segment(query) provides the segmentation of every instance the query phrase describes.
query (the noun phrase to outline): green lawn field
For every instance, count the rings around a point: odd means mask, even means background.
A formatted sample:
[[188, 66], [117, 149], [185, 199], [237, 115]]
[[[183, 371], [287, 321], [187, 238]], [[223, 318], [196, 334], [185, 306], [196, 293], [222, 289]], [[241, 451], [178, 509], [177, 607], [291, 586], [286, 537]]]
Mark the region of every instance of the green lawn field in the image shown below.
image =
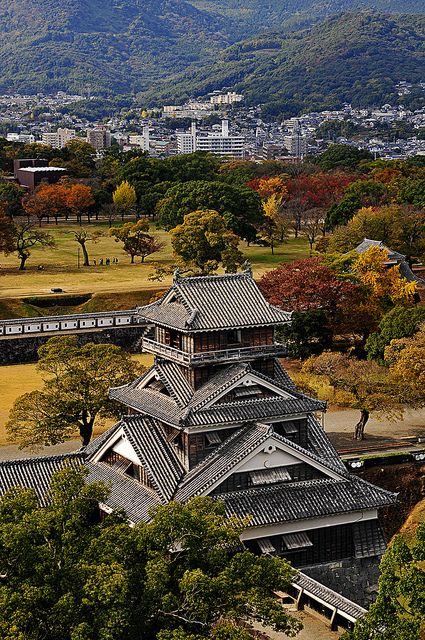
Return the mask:
[[[16, 255], [0, 256], [0, 298], [18, 298], [26, 296], [49, 294], [51, 287], [57, 287], [70, 294], [85, 293], [93, 293], [128, 292], [149, 289], [153, 290], [170, 283], [170, 279], [159, 284], [148, 279], [153, 270], [153, 263], [170, 264], [172, 260], [172, 253], [169, 233], [162, 231], [157, 231], [152, 224], [152, 232], [163, 240], [165, 244], [164, 249], [148, 258], [145, 264], [137, 263], [131, 266], [129, 256], [122, 251], [122, 245], [109, 236], [107, 225], [93, 224], [85, 225], [85, 229], [102, 229], [105, 234], [97, 243], [88, 242], [87, 246], [92, 266], [82, 267], [81, 254], [78, 268], [78, 246], [73, 237], [73, 231], [79, 227], [71, 225], [43, 225], [43, 229], [48, 231], [55, 237], [56, 249], [35, 248], [28, 260], [26, 271], [18, 272], [18, 260]], [[282, 262], [290, 261], [308, 256], [308, 245], [305, 238], [291, 238], [287, 243], [277, 248], [273, 257], [270, 248], [255, 246], [247, 247], [243, 241], [239, 247], [252, 263], [255, 277], [259, 277]], [[100, 266], [98, 261], [102, 260], [117, 258], [119, 263]], [[37, 270], [38, 265], [43, 265], [43, 270]], [[93, 264], [96, 259], [97, 266]]]

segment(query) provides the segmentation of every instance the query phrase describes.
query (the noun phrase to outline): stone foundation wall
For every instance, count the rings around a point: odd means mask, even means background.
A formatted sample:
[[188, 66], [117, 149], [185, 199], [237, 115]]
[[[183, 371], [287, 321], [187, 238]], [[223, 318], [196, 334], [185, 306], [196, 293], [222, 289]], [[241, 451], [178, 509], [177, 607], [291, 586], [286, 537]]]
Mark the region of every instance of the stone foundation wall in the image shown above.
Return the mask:
[[358, 560], [353, 558], [325, 564], [306, 567], [301, 568], [302, 572], [333, 590], [365, 608], [368, 608], [371, 603], [375, 600], [377, 585], [379, 574], [379, 566], [380, 558], [376, 557], [374, 558], [360, 559]]
[[[5, 365], [34, 362], [38, 359], [37, 352], [40, 346], [47, 342], [54, 335], [48, 335], [44, 336], [24, 337], [9, 339], [0, 339], [0, 365]], [[79, 346], [89, 342], [100, 343], [111, 343], [133, 352], [140, 350], [140, 346], [143, 329], [137, 327], [112, 328], [98, 329], [75, 334], [78, 338]]]

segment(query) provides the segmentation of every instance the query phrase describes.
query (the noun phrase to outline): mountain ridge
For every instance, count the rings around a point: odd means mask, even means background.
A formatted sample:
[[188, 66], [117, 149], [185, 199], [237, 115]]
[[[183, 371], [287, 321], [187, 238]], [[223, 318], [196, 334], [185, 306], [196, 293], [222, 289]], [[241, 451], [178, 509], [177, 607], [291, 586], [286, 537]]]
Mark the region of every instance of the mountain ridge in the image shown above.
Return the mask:
[[[0, 91], [27, 93], [65, 91], [81, 93], [89, 89], [93, 95], [141, 95], [149, 104], [182, 100], [191, 95], [235, 85], [252, 102], [267, 91], [271, 100], [287, 100], [290, 91], [292, 102], [303, 107], [306, 98], [296, 82], [294, 65], [289, 63], [292, 56], [299, 65], [300, 72], [308, 75], [307, 89], [316, 93], [322, 89], [311, 76], [311, 66], [317, 66], [319, 74], [333, 76], [332, 59], [338, 67], [347, 53], [332, 20], [342, 20], [332, 15], [323, 22], [315, 22], [348, 6], [383, 6], [394, 11], [401, 9], [401, 0], [246, 0], [157, 0], [0, 0], [0, 62], [1, 66]], [[408, 77], [416, 77], [417, 62], [407, 60], [408, 40], [416, 56], [421, 45], [422, 31], [414, 24], [421, 16], [381, 16], [372, 19], [388, 26], [389, 19], [397, 22], [397, 42], [401, 47], [402, 55], [386, 43], [383, 48], [377, 38], [373, 40], [375, 54], [359, 32], [362, 26], [354, 21], [359, 14], [355, 11], [353, 22], [346, 35], [350, 45], [349, 55], [356, 57], [355, 47], [363, 47], [368, 76], [377, 70], [378, 64], [370, 65], [370, 58], [391, 55], [408, 68]], [[319, 60], [301, 59], [300, 46], [311, 47]], [[403, 7], [418, 12], [422, 0], [405, 0]], [[320, 50], [320, 37], [326, 40], [329, 52]], [[387, 86], [397, 75], [392, 67]], [[356, 58], [358, 67], [361, 61], [360, 51]], [[403, 28], [412, 31], [402, 36]], [[368, 27], [368, 35], [374, 35]]]

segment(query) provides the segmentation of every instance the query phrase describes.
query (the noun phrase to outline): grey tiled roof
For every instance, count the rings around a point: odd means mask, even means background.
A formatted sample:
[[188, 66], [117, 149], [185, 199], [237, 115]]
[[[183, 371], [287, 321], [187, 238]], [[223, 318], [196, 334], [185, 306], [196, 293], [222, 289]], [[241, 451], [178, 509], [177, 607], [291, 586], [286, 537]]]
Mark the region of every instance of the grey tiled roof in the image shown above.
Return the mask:
[[354, 476], [344, 480], [335, 480], [328, 478], [251, 489], [225, 494], [220, 494], [220, 499], [224, 501], [226, 506], [226, 512], [230, 515], [244, 516], [251, 515], [250, 526], [261, 526], [325, 516], [377, 508], [393, 504], [395, 500], [395, 495], [391, 493], [363, 482]]
[[364, 240], [353, 250], [360, 254], [365, 252], [369, 249], [374, 246], [378, 246], [380, 249], [388, 251], [388, 256], [389, 260], [394, 261], [398, 261], [405, 260], [406, 256], [393, 250], [389, 248], [381, 241], [364, 238]]
[[176, 495], [177, 500], [185, 500], [195, 495], [201, 494], [207, 491], [253, 451], [272, 435], [276, 440], [280, 441], [296, 454], [299, 453], [337, 474], [343, 479], [351, 480], [351, 477], [344, 465], [333, 458], [324, 459], [315, 453], [307, 450], [284, 437], [275, 433], [272, 426], [254, 423], [243, 427], [233, 434], [226, 440], [206, 458], [189, 472], [182, 480]]
[[406, 260], [406, 256], [389, 248], [381, 241], [373, 240], [366, 238], [354, 249], [357, 253], [361, 254], [365, 252], [373, 246], [377, 246], [388, 251], [388, 260], [392, 262], [397, 262], [399, 265], [400, 276], [404, 278], [409, 282], [416, 282], [419, 284], [424, 284], [424, 280], [414, 274]]
[[338, 612], [345, 614], [354, 620], [357, 620], [367, 612], [365, 609], [310, 577], [303, 572], [299, 572], [293, 582], [293, 585], [300, 589], [303, 589], [314, 596], [319, 598], [330, 606], [336, 608]]
[[131, 384], [120, 387], [110, 389], [110, 398], [115, 400], [144, 414], [150, 415], [173, 425], [179, 425], [182, 416], [184, 412], [171, 397], [169, 397], [162, 393], [147, 389], [137, 389]]
[[185, 407], [190, 401], [194, 392], [192, 388], [182, 372], [181, 367], [173, 362], [162, 359], [158, 359], [154, 367], [158, 374], [161, 380], [167, 388], [172, 396], [180, 407]]
[[99, 451], [102, 447], [120, 427], [120, 422], [118, 422], [100, 435], [92, 439], [88, 445], [83, 449], [84, 455], [88, 458], [93, 457], [93, 455]]
[[274, 370], [275, 380], [285, 387], [289, 389], [291, 388], [294, 389], [296, 388], [293, 381], [286, 370], [279, 361], [278, 359], [275, 359], [274, 364]]
[[163, 302], [170, 293], [169, 291], [161, 300], [138, 310], [140, 318], [166, 326], [187, 331], [218, 330], [251, 326], [260, 326], [278, 324], [284, 324], [290, 321], [291, 314], [269, 304], [261, 293], [250, 272], [246, 271], [238, 274], [215, 276], [178, 278], [174, 283], [170, 291], [174, 293], [175, 297], [171, 303]]
[[0, 461], [0, 495], [4, 494], [10, 488], [19, 486], [35, 490], [41, 504], [46, 504], [46, 496], [53, 473], [69, 465], [73, 468], [81, 467], [84, 463], [85, 458], [83, 452], [78, 452], [59, 455]]
[[161, 499], [166, 503], [171, 499], [183, 474], [184, 470], [173, 449], [167, 442], [162, 429], [158, 427], [153, 419], [145, 416], [129, 416], [121, 419], [121, 425], [126, 436], [136, 453]]
[[105, 503], [111, 510], [124, 510], [129, 520], [134, 523], [149, 520], [149, 513], [151, 509], [161, 504], [161, 502], [155, 493], [130, 477], [124, 474], [114, 470], [111, 466], [103, 463], [92, 463], [88, 462], [87, 466], [89, 470], [88, 482], [103, 482], [110, 490], [110, 495], [106, 498]]
[[[124, 386], [110, 389], [110, 397], [141, 412], [175, 425], [194, 426], [243, 422], [273, 418], [289, 415], [324, 410], [327, 403], [310, 398], [295, 390], [293, 386], [285, 388], [281, 382], [270, 378], [251, 369], [249, 364], [230, 365], [218, 373], [195, 392], [186, 406], [182, 406], [183, 401], [189, 397], [189, 390], [181, 380], [172, 397], [155, 390], [137, 388], [143, 378]], [[281, 389], [293, 398], [277, 397], [256, 398], [217, 404], [207, 408], [202, 408], [208, 401], [212, 400], [245, 375], [249, 371], [260, 379]], [[162, 364], [154, 366], [167, 388], [172, 384], [171, 378], [183, 377], [174, 367], [164, 368]], [[150, 369], [146, 376], [152, 373]]]
[[237, 464], [258, 447], [263, 442], [267, 439], [272, 431], [270, 427], [260, 424], [251, 424], [240, 429], [228, 438], [212, 453], [195, 467], [184, 477], [176, 494], [176, 499], [183, 501], [200, 494], [206, 491]]
[[225, 403], [221, 403], [206, 409], [190, 412], [185, 419], [185, 426], [202, 426], [210, 424], [222, 424], [253, 421], [259, 421], [269, 419], [277, 419], [284, 416], [309, 413], [323, 408], [323, 403], [306, 397], [302, 398], [289, 399], [270, 397]]
[[346, 467], [339, 457], [338, 454], [329, 440], [323, 428], [314, 416], [310, 415], [307, 420], [307, 426], [308, 450], [317, 455], [322, 461], [331, 463], [338, 471], [342, 472], [346, 471]]

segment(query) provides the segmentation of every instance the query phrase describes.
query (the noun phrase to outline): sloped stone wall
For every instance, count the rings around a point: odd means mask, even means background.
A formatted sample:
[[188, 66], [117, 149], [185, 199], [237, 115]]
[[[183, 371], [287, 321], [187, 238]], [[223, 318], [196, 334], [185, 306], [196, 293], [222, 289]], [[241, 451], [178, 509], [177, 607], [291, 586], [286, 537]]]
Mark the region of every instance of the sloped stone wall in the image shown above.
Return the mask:
[[340, 594], [363, 607], [366, 608], [375, 600], [377, 589], [377, 584], [379, 576], [379, 566], [380, 558], [377, 557], [358, 560], [352, 558], [330, 563], [301, 568], [302, 572]]

